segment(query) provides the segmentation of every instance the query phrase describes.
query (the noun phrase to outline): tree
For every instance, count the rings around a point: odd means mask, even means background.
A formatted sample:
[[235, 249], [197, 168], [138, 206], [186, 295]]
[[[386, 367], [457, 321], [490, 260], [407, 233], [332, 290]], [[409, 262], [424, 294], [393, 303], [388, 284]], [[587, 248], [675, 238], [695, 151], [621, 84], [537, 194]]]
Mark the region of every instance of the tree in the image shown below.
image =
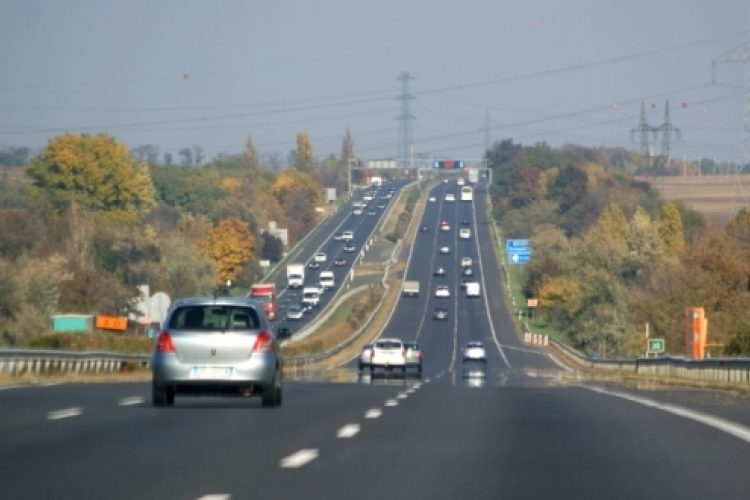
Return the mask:
[[278, 262], [283, 258], [284, 246], [281, 239], [265, 231], [262, 233], [262, 237], [261, 258], [270, 260], [272, 262]]
[[159, 154], [158, 147], [153, 145], [143, 145], [135, 148], [131, 150], [131, 154], [137, 161], [151, 165], [156, 165], [158, 161]]
[[587, 192], [588, 181], [588, 177], [586, 173], [574, 165], [569, 165], [560, 170], [554, 181], [550, 194], [552, 198], [560, 203], [560, 211], [565, 212], [569, 211], [584, 198]]
[[193, 164], [196, 166], [200, 166], [204, 162], [205, 158], [204, 152], [202, 147], [200, 145], [197, 145], [193, 146]]
[[255, 244], [255, 240], [246, 223], [237, 217], [223, 220], [209, 230], [205, 237], [199, 241], [199, 245], [204, 254], [210, 257], [216, 266], [217, 284], [223, 284], [228, 280], [236, 281], [242, 275], [245, 265], [252, 260]]
[[134, 161], [125, 145], [116, 141], [113, 137], [103, 134], [92, 136], [85, 134], [65, 134], [51, 140], [40, 155], [34, 158], [27, 169], [27, 173], [35, 182], [30, 188], [31, 195], [45, 208], [60, 214], [75, 200], [84, 210], [101, 212], [116, 219], [133, 222], [146, 214], [154, 205], [154, 189], [148, 169], [144, 164]]
[[9, 147], [0, 150], [0, 167], [20, 167], [26, 165], [32, 153], [32, 150], [26, 147]]
[[666, 203], [662, 208], [662, 215], [659, 224], [658, 230], [661, 242], [661, 249], [664, 254], [668, 256], [678, 256], [684, 251], [684, 240], [682, 223], [678, 209], [671, 203]]
[[193, 158], [193, 152], [191, 148], [183, 148], [178, 151], [178, 156], [181, 156], [180, 165], [184, 167], [190, 167], [195, 165]]
[[249, 182], [253, 189], [258, 181], [260, 166], [260, 159], [257, 151], [250, 136], [248, 136], [242, 154], [241, 164], [247, 175], [248, 182]]
[[513, 208], [520, 208], [532, 204], [538, 199], [539, 187], [539, 182], [541, 170], [538, 168], [528, 164], [524, 164], [513, 171], [510, 177], [510, 183], [508, 191], [508, 195], [510, 200], [510, 206]]
[[296, 153], [293, 166], [298, 170], [309, 174], [313, 172], [315, 167], [313, 152], [313, 147], [308, 135], [303, 132], [299, 132], [296, 139], [297, 145]]

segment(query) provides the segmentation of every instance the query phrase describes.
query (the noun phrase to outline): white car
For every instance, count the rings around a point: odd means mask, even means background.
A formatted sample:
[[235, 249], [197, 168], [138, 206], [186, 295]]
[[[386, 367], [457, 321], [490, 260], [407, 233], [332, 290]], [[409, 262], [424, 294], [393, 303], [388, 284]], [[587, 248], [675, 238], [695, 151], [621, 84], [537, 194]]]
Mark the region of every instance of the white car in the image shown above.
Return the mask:
[[293, 304], [288, 308], [286, 316], [287, 320], [302, 320], [305, 312], [305, 308], [297, 304]]
[[448, 286], [446, 285], [440, 285], [436, 287], [435, 293], [435, 297], [444, 298], [449, 298], [450, 296], [450, 290]]
[[323, 252], [319, 252], [314, 255], [314, 261], [319, 263], [326, 262], [327, 258], [326, 254]]
[[429, 197], [429, 202], [436, 202], [436, 198], [434, 196], [430, 196], [432, 197]]
[[404, 374], [406, 371], [406, 355], [404, 343], [399, 339], [385, 338], [381, 338], [373, 344], [370, 365], [371, 372], [378, 367], [391, 371], [395, 367], [399, 367]]
[[459, 232], [459, 238], [462, 239], [470, 239], [471, 235], [471, 230], [467, 228], [461, 228]]
[[446, 222], [442, 222], [440, 226], [441, 231], [448, 232], [446, 231], [450, 231], [450, 225]]
[[465, 178], [459, 177], [457, 181], [457, 185], [460, 186], [464, 186], [465, 184], [465, 180], [463, 179]]
[[449, 254], [450, 252], [450, 251], [449, 247], [445, 246], [439, 249], [440, 254]]
[[484, 346], [482, 342], [475, 342], [468, 342], [463, 349], [463, 362], [472, 361], [477, 361], [486, 362], [486, 351]]
[[455, 195], [451, 193], [447, 193], [444, 198], [446, 202], [455, 202]]
[[355, 208], [352, 213], [354, 216], [358, 216], [362, 215], [362, 210], [358, 208]]
[[472, 259], [468, 257], [463, 257], [461, 260], [461, 267], [465, 267], [464, 268], [473, 266], [472, 265]]
[[347, 231], [343, 231], [341, 239], [346, 242], [348, 242], [354, 239], [353, 231], [349, 230], [345, 230]]

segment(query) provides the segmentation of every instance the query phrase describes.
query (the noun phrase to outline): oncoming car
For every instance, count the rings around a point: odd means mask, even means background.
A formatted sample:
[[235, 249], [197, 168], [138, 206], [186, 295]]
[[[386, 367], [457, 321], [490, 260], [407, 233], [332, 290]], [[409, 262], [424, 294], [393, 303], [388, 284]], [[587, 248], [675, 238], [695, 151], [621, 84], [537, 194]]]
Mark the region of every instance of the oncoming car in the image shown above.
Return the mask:
[[281, 406], [282, 400], [282, 371], [283, 363], [278, 342], [271, 329], [270, 323], [257, 302], [251, 299], [234, 297], [194, 297], [179, 299], [173, 304], [164, 323], [165, 327], [157, 336], [152, 357], [152, 404], [157, 407], [172, 406], [176, 396], [230, 396], [245, 397], [260, 395], [263, 407]]
[[486, 364], [486, 351], [484, 346], [482, 342], [472, 341], [467, 343], [463, 350], [463, 362], [472, 361], [478, 361]]

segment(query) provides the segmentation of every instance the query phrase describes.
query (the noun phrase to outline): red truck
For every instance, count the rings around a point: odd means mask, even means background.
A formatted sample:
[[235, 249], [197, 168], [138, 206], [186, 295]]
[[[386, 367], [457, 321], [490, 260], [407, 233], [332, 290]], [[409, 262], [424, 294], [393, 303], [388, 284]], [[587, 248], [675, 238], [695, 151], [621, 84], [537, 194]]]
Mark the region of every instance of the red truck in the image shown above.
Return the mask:
[[275, 284], [271, 283], [272, 284], [258, 284], [252, 285], [248, 297], [258, 300], [267, 316], [272, 321], [276, 319], [277, 309]]

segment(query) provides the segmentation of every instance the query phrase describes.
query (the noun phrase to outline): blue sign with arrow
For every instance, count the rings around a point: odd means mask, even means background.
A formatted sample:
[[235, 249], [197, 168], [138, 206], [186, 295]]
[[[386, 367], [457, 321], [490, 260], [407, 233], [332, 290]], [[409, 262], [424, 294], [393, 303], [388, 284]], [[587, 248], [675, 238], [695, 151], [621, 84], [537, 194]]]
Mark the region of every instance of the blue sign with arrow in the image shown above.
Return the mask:
[[531, 259], [532, 253], [529, 239], [510, 239], [506, 241], [506, 250], [508, 257], [509, 263], [514, 264], [525, 264]]

